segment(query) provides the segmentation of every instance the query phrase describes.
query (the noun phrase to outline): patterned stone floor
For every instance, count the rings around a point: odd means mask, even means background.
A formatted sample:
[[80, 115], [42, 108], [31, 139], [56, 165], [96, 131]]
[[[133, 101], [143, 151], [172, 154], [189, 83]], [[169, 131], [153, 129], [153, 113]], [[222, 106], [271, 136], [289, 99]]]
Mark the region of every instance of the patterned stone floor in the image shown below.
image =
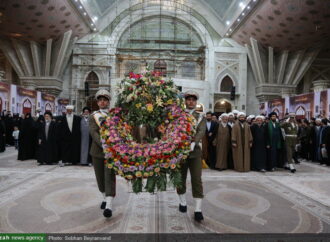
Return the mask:
[[184, 214], [178, 212], [178, 199], [174, 189], [154, 194], [142, 193], [138, 195], [133, 194], [129, 185], [123, 179], [117, 178], [117, 196], [114, 201], [113, 217], [109, 219], [103, 218], [102, 212], [99, 208], [101, 196], [97, 190], [94, 174], [92, 167], [69, 166], [64, 167], [50, 166], [38, 166], [34, 160], [21, 162], [16, 160], [17, 152], [10, 147], [6, 152], [0, 154], [0, 232], [48, 232], [71, 233], [77, 232], [96, 233], [108, 232], [133, 233], [213, 233], [330, 233], [330, 168], [307, 162], [297, 166], [297, 174], [291, 174], [284, 170], [264, 174], [255, 172], [239, 173], [232, 171], [219, 171], [203, 170], [204, 195], [203, 208], [205, 220], [200, 224], [193, 222], [193, 202], [190, 189], [188, 195], [188, 213]]

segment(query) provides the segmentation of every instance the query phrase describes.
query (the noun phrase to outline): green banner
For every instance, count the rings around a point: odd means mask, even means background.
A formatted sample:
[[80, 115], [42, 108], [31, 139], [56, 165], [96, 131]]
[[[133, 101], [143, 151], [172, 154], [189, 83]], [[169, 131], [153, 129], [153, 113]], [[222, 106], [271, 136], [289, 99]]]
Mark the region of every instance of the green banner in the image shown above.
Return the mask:
[[8, 233], [2, 234], [1, 232], [0, 237], [0, 242], [10, 242], [14, 241], [35, 242], [46, 242], [46, 234], [12, 234]]

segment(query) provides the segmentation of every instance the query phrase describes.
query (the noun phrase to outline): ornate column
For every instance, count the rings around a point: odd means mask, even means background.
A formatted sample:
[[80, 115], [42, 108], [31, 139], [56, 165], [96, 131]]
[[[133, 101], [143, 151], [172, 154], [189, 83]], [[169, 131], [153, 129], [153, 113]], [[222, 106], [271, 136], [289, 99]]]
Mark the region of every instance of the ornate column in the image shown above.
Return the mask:
[[296, 91], [295, 92], [295, 88], [284, 87], [286, 88], [282, 88], [281, 92], [281, 96], [282, 98], [289, 97], [295, 95]]
[[316, 92], [320, 92], [329, 88], [330, 86], [330, 80], [317, 80], [312, 82], [313, 86], [313, 91]]

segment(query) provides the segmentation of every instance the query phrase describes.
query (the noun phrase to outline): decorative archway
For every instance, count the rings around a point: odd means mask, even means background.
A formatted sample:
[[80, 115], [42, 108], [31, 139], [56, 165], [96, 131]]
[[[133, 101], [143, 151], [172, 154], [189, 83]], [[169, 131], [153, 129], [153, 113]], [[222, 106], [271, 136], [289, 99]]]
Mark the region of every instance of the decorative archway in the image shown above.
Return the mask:
[[232, 111], [232, 106], [231, 102], [230, 102], [226, 99], [220, 99], [222, 100], [219, 100], [215, 103], [214, 108], [214, 114], [215, 112], [217, 116], [221, 115], [223, 113], [228, 113]]
[[280, 112], [278, 108], [275, 108], [271, 111], [276, 113], [278, 117], [280, 116]]
[[90, 72], [89, 72], [85, 80], [85, 82], [88, 82], [89, 84], [89, 88], [91, 89], [98, 88], [99, 84], [99, 78], [97, 74], [93, 71], [92, 71]]
[[225, 69], [225, 70], [218, 74], [216, 80], [214, 88], [219, 91], [221, 90], [222, 81], [227, 77], [232, 81], [232, 85], [236, 87], [236, 90], [238, 90], [238, 79], [236, 75], [230, 70], [229, 69]]
[[93, 112], [98, 110], [99, 108], [97, 104], [97, 102], [95, 98], [95, 96], [90, 96], [87, 100], [87, 105], [91, 110]]
[[52, 107], [50, 103], [46, 103], [45, 108], [45, 112], [48, 112], [46, 111], [51, 112], [52, 112]]
[[306, 116], [306, 111], [304, 107], [302, 106], [298, 106], [295, 113], [296, 115], [296, 119], [304, 119]]
[[199, 112], [204, 112], [204, 105], [200, 103], [197, 103], [196, 108], [195, 110]]
[[220, 87], [220, 92], [231, 92], [232, 90], [233, 85], [234, 87], [234, 83], [231, 77], [227, 75], [221, 80]]
[[23, 103], [23, 114], [32, 113], [32, 102], [28, 99], [26, 99]]
[[166, 62], [163, 60], [157, 60], [154, 64], [154, 71], [156, 72], [160, 72], [162, 76], [166, 76], [167, 66]]

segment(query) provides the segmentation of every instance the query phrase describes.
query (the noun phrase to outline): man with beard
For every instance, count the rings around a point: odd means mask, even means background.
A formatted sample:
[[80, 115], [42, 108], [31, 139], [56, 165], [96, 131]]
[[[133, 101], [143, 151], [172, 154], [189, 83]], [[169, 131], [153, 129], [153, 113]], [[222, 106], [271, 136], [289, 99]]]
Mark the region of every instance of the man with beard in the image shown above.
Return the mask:
[[256, 122], [257, 123], [252, 124], [250, 128], [253, 138], [253, 143], [251, 151], [252, 153], [252, 169], [258, 171], [265, 172], [266, 170], [266, 165], [267, 155], [266, 148], [267, 138], [266, 133], [267, 129], [264, 127], [267, 127], [263, 124], [264, 118], [263, 116], [258, 116], [255, 118]]
[[106, 118], [108, 114], [109, 110], [110, 98], [111, 100], [110, 93], [106, 90], [102, 89], [97, 92], [95, 96], [99, 110], [94, 112], [93, 114], [89, 116], [89, 128], [92, 139], [90, 154], [92, 157], [95, 174], [99, 191], [103, 194], [103, 201], [101, 204], [100, 208], [104, 209], [103, 216], [109, 218], [112, 216], [112, 202], [116, 194], [116, 176], [113, 170], [108, 168], [104, 163], [105, 158], [101, 141], [100, 132], [100, 128], [101, 124]]
[[195, 110], [196, 108], [197, 102], [199, 95], [195, 92], [191, 91], [185, 93], [186, 112], [191, 114], [196, 120], [196, 133], [191, 144], [191, 150], [189, 155], [185, 162], [181, 167], [182, 185], [176, 189], [179, 196], [180, 202], [179, 207], [179, 211], [183, 213], [187, 212], [186, 193], [186, 181], [188, 169], [190, 170], [191, 177], [192, 193], [193, 197], [195, 201], [195, 209], [194, 218], [198, 223], [203, 219], [203, 215], [201, 209], [203, 194], [203, 187], [201, 178], [202, 174], [201, 149], [200, 144], [204, 135], [206, 131], [206, 120], [203, 115]]
[[235, 123], [232, 130], [232, 136], [231, 138], [233, 154], [234, 168], [236, 171], [245, 172], [250, 171], [250, 148], [251, 150], [253, 140], [250, 128], [248, 124], [246, 122], [246, 117], [245, 113], [241, 112], [237, 114], [238, 120], [239, 121]]
[[266, 140], [268, 155], [267, 170], [271, 171], [275, 171], [275, 167], [282, 167], [284, 166], [280, 164], [280, 159], [281, 151], [283, 144], [283, 138], [281, 129], [280, 125], [277, 121], [277, 112], [273, 112], [269, 114], [269, 121], [266, 125], [266, 132], [267, 140]]
[[321, 162], [319, 150], [320, 146], [320, 139], [319, 139], [321, 128], [322, 128], [321, 123], [322, 123], [320, 118], [317, 118], [315, 121], [315, 125], [312, 127], [311, 132], [311, 138], [312, 142], [311, 147], [311, 152], [312, 156], [311, 158], [313, 162]]
[[[80, 124], [81, 118], [78, 116], [73, 114], [74, 106], [72, 105], [66, 105], [67, 114], [63, 116], [61, 120], [60, 131], [60, 139], [59, 137], [61, 148], [61, 154], [62, 162], [65, 163], [78, 164], [80, 161], [80, 155], [81, 137]], [[62, 165], [62, 163], [59, 164]]]
[[212, 113], [210, 112], [209, 111], [206, 115], [206, 133], [205, 131], [206, 142], [205, 142], [207, 146], [204, 148], [207, 150], [207, 154], [208, 154], [206, 162], [209, 166], [211, 169], [215, 169], [216, 155], [215, 147], [212, 145], [213, 141], [216, 136], [218, 126], [217, 122], [212, 121]]
[[39, 123], [38, 128], [39, 129], [38, 134], [39, 151], [38, 152], [38, 161], [39, 165], [48, 164], [52, 164], [56, 162], [58, 162], [58, 157], [57, 136], [56, 124], [52, 119], [52, 113], [48, 111], [43, 115], [45, 121], [41, 123]]
[[91, 144], [91, 137], [89, 131], [89, 118], [91, 111], [92, 110], [88, 107], [84, 107], [83, 110], [83, 112], [81, 120], [81, 145], [80, 164], [83, 165], [91, 165], [91, 157], [89, 153]]
[[224, 170], [228, 168], [229, 156], [231, 148], [231, 138], [230, 140], [231, 134], [231, 128], [228, 124], [228, 114], [225, 114], [225, 113], [220, 116], [221, 120], [218, 126], [218, 129], [216, 137], [214, 140], [213, 145], [217, 146], [216, 147], [216, 163], [215, 168], [219, 170]]
[[281, 127], [284, 131], [285, 135], [285, 141], [286, 149], [287, 161], [284, 166], [285, 168], [290, 170], [292, 174], [296, 172], [296, 170], [293, 164], [294, 163], [293, 156], [295, 152], [295, 149], [297, 142], [298, 126], [295, 119], [295, 115], [294, 113], [290, 113], [288, 118], [286, 122], [282, 123]]
[[228, 116], [228, 125], [232, 128], [234, 125], [235, 121], [235, 117], [233, 113], [229, 113]]

